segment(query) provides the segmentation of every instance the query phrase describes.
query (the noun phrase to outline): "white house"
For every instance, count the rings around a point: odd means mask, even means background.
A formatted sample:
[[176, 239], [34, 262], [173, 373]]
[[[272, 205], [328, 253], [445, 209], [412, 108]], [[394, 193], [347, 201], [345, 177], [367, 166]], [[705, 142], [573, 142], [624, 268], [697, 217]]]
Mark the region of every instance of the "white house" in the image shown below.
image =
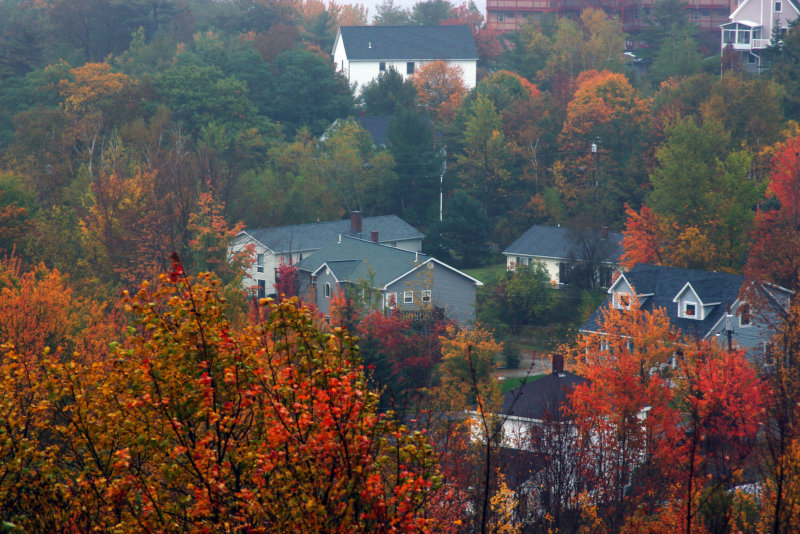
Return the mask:
[[605, 229], [593, 230], [578, 230], [560, 226], [534, 225], [502, 252], [506, 257], [507, 270], [512, 271], [519, 265], [530, 265], [534, 262], [540, 262], [548, 272], [552, 284], [560, 287], [569, 282], [571, 270], [576, 262], [585, 261], [587, 253], [598, 256], [599, 268], [595, 275], [600, 286], [605, 288], [610, 283], [613, 273], [619, 269], [619, 261], [622, 251], [622, 233]]
[[259, 298], [273, 293], [278, 269], [282, 263], [296, 265], [316, 251], [346, 236], [368, 239], [375, 242], [413, 252], [421, 251], [423, 234], [395, 215], [371, 217], [363, 217], [361, 212], [352, 212], [350, 219], [279, 227], [270, 227], [247, 229], [239, 233], [228, 247], [231, 254], [251, 247], [253, 262], [247, 272], [246, 285], [255, 289]]
[[769, 45], [775, 27], [783, 34], [788, 28], [789, 23], [800, 16], [800, 4], [795, 0], [743, 0], [729, 17], [731, 22], [721, 25], [722, 31], [721, 47], [723, 52], [729, 45], [739, 57], [739, 59], [746, 70], [757, 72], [762, 65], [762, 53]]
[[338, 31], [332, 53], [336, 69], [344, 74], [352, 85], [356, 85], [357, 92], [387, 69], [393, 68], [405, 78], [411, 75], [421, 66], [436, 61], [444, 61], [447, 65], [460, 67], [466, 89], [473, 89], [476, 84], [478, 54], [471, 28], [467, 26], [341, 26]]

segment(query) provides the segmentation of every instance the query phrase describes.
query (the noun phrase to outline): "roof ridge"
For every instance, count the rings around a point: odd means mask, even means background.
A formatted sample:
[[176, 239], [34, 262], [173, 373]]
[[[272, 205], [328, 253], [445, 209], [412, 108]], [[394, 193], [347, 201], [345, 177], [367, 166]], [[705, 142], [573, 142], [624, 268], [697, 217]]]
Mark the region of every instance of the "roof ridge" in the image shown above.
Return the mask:
[[421, 252], [416, 252], [381, 243], [376, 242], [371, 240], [357, 237], [350, 235], [342, 235], [342, 238], [360, 242], [367, 243], [371, 245], [375, 245], [402, 252], [407, 254], [414, 255], [418, 256], [431, 257]]

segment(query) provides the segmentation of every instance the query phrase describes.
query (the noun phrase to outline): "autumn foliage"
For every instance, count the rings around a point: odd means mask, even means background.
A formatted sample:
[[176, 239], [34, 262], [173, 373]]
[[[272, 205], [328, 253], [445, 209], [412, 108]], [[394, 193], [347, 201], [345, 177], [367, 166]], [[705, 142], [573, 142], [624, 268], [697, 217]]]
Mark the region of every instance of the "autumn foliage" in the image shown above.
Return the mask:
[[580, 505], [585, 522], [593, 525], [594, 531], [657, 532], [703, 532], [742, 526], [734, 511], [738, 503], [732, 489], [743, 481], [744, 468], [752, 468], [755, 437], [765, 420], [763, 384], [742, 351], [725, 351], [715, 341], [691, 341], [675, 335], [663, 310], [644, 312], [633, 302], [630, 310], [606, 309], [601, 319], [603, 334], [583, 334], [570, 353], [577, 371], [590, 380], [576, 387], [571, 397], [572, 414], [583, 444], [576, 449], [581, 453], [575, 460], [581, 468], [577, 488], [584, 488]]
[[376, 412], [377, 394], [368, 390], [353, 341], [345, 331], [319, 332], [311, 314], [290, 301], [263, 301], [264, 317], [260, 323], [238, 329], [227, 321], [219, 283], [211, 274], [188, 277], [175, 255], [171, 271], [153, 285], [143, 284], [138, 293], [123, 298], [132, 321], [125, 338], [88, 358], [45, 348], [39, 353], [22, 352], [13, 345], [4, 344], [0, 378], [0, 408], [5, 423], [0, 451], [3, 458], [0, 503], [4, 519], [26, 530], [209, 531], [387, 532], [430, 529], [431, 523], [420, 513], [429, 505], [427, 498], [438, 482], [434, 453], [421, 434], [409, 431]]

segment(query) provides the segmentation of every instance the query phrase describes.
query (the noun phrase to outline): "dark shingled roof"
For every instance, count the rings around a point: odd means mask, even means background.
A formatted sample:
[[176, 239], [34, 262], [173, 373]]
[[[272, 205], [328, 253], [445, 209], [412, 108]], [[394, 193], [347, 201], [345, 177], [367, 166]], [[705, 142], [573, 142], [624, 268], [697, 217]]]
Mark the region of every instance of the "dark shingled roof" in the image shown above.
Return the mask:
[[390, 124], [394, 115], [377, 115], [375, 116], [360, 116], [354, 118], [355, 122], [370, 134], [372, 141], [375, 146], [387, 146], [388, 134]]
[[323, 247], [309, 257], [302, 260], [298, 265], [299, 269], [312, 273], [325, 263], [340, 282], [348, 282], [371, 281], [374, 287], [381, 288], [390, 282], [410, 271], [416, 266], [428, 260], [430, 256], [376, 243], [365, 240], [344, 236], [340, 242], [335, 241]]
[[469, 26], [343, 26], [339, 28], [348, 60], [352, 61], [365, 60], [379, 61], [388, 60], [478, 60], [478, 55], [472, 32]]
[[244, 231], [275, 253], [283, 253], [318, 250], [327, 244], [337, 241], [339, 235], [370, 238], [372, 230], [378, 232], [379, 242], [384, 243], [412, 239], [423, 239], [424, 235], [404, 221], [395, 215], [373, 217], [364, 217], [361, 234], [353, 232], [350, 219], [279, 227], [269, 227], [250, 229]]
[[[732, 305], [737, 299], [744, 280], [742, 276], [731, 274], [645, 264], [639, 264], [622, 276], [634, 287], [637, 295], [653, 295], [645, 297], [640, 297], [642, 310], [651, 311], [657, 308], [664, 308], [671, 324], [686, 336], [701, 338], [705, 337], [716, 323], [725, 315], [728, 305]], [[717, 303], [703, 321], [678, 317], [678, 306], [673, 300], [681, 291], [688, 281], [703, 304]], [[605, 301], [580, 328], [584, 331], [599, 331], [598, 322], [603, 309], [611, 305], [612, 296], [610, 292]]]
[[586, 379], [570, 372], [566, 371], [561, 373], [553, 373], [534, 380], [510, 391], [505, 394], [503, 405], [501, 409], [501, 413], [514, 416], [542, 420], [547, 414], [555, 420], [559, 420], [563, 415], [560, 409], [568, 404], [568, 396], [576, 386], [586, 381]]
[[[542, 225], [534, 225], [502, 252], [508, 255], [520, 255], [553, 258], [568, 258], [573, 245], [569, 235], [570, 229], [566, 227], [558, 227]], [[622, 251], [622, 233], [613, 231], [608, 231], [608, 238], [612, 245], [611, 252], [603, 261], [617, 264]]]

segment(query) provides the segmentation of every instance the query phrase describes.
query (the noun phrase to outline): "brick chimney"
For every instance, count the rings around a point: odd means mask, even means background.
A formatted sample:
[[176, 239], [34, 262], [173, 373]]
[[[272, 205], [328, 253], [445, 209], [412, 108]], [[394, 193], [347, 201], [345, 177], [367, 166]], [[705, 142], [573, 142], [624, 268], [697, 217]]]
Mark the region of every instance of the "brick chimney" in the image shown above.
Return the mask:
[[351, 211], [351, 229], [354, 233], [358, 234], [362, 233], [362, 227], [363, 217], [361, 211]]
[[372, 232], [371, 230], [370, 238], [372, 242], [377, 243], [379, 242], [379, 232], [374, 230]]
[[552, 372], [556, 374], [564, 374], [564, 357], [562, 354], [554, 353], [552, 355]]

